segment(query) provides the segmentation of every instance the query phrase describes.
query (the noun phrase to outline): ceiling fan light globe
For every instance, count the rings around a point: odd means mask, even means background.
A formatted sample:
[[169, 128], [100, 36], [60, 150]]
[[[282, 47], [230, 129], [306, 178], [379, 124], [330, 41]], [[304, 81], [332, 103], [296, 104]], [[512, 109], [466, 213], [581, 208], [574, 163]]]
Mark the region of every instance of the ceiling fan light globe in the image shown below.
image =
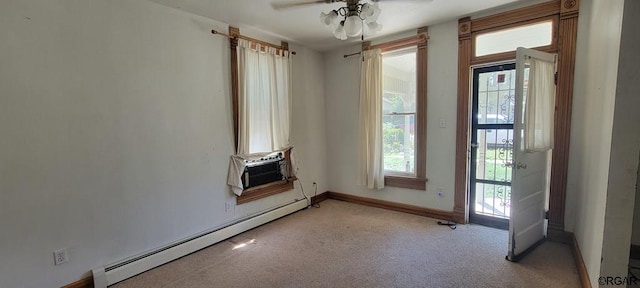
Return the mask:
[[352, 37], [358, 36], [362, 31], [362, 21], [359, 16], [355, 15], [353, 15], [346, 18], [344, 25], [344, 29], [347, 35], [347, 36]]
[[323, 12], [321, 12], [321, 14], [319, 18], [321, 23], [322, 23], [326, 26], [328, 26], [328, 14], [327, 14]]
[[345, 40], [347, 39], [347, 35], [345, 29], [342, 25], [338, 25], [334, 31], [333, 30], [333, 35], [337, 38], [341, 40]]
[[377, 2], [375, 3], [370, 5], [370, 8], [372, 12], [371, 16], [365, 17], [365, 22], [367, 23], [376, 22], [381, 12]]
[[374, 21], [375, 22], [367, 23], [367, 25], [369, 33], [369, 35], [372, 35], [382, 30], [383, 25], [380, 24]]
[[380, 14], [381, 10], [379, 7], [379, 6], [378, 2], [376, 2], [372, 4], [371, 3], [371, 7], [373, 11], [373, 14]]
[[368, 3], [364, 3], [361, 9], [361, 14], [360, 14], [362, 18], [366, 19], [373, 16], [375, 13], [374, 7]]
[[334, 10], [327, 13], [322, 12], [320, 18], [321, 22], [326, 26], [329, 27], [334, 26], [338, 17], [338, 15], [336, 11]]

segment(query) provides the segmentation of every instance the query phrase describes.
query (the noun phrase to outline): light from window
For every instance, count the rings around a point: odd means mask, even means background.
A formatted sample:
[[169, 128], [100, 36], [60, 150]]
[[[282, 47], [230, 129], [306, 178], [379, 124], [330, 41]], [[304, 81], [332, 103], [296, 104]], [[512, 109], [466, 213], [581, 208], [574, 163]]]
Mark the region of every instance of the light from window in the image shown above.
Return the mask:
[[533, 48], [547, 46], [552, 44], [553, 25], [553, 21], [547, 21], [529, 25], [482, 34], [476, 37], [475, 42], [475, 57], [505, 52], [515, 51], [517, 47]]
[[383, 113], [383, 157], [384, 169], [387, 174], [415, 175], [416, 111], [416, 49], [411, 49], [391, 52], [383, 55]]

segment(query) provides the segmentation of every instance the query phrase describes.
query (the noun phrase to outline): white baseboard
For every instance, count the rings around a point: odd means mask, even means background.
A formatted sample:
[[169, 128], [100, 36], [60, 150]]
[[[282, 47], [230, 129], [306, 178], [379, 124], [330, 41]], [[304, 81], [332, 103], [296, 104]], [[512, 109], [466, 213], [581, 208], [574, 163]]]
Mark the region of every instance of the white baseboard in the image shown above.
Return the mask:
[[269, 222], [305, 208], [308, 205], [306, 199], [304, 199], [282, 206], [247, 219], [202, 235], [200, 235], [179, 244], [157, 249], [133, 260], [125, 260], [108, 266], [100, 267], [93, 269], [94, 285], [97, 288], [104, 288], [179, 258], [217, 243], [234, 236]]

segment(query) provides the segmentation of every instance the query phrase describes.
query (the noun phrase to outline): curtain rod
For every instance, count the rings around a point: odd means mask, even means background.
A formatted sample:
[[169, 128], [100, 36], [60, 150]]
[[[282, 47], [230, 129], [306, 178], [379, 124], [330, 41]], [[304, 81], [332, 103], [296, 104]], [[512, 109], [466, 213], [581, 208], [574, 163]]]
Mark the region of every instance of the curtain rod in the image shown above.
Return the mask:
[[351, 57], [352, 56], [359, 55], [363, 52], [354, 52], [356, 53], [347, 54], [343, 55], [343, 58]]
[[[384, 52], [410, 47], [416, 46], [420, 40], [420, 34], [415, 36], [411, 36], [404, 38], [400, 39], [375, 45], [371, 45], [367, 47], [363, 47], [363, 50], [381, 49]], [[426, 36], [424, 40], [428, 40], [428, 36]]]
[[283, 48], [283, 46], [279, 46], [263, 41], [252, 38], [245, 36], [240, 35], [234, 36], [232, 36], [228, 34], [220, 32], [216, 30], [211, 30], [211, 33], [215, 35], [221, 35], [231, 39], [237, 38], [246, 40], [250, 41], [254, 43], [260, 44], [264, 46], [268, 46], [277, 49], [289, 51], [292, 55], [296, 55], [296, 51], [291, 51], [287, 49]]

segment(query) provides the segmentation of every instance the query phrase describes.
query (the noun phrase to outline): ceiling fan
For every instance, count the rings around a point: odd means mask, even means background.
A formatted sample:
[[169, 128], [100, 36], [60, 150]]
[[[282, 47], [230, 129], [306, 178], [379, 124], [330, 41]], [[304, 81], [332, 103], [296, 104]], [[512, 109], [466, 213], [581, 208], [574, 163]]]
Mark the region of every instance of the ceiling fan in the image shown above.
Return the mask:
[[[355, 2], [356, 4], [360, 1], [358, 0], [308, 0], [306, 1], [302, 0], [298, 0], [300, 1], [295, 1], [281, 2], [283, 1], [276, 2], [272, 2], [272, 7], [277, 10], [281, 9], [292, 8], [296, 7], [303, 6], [318, 4], [327, 4], [341, 2]], [[379, 0], [375, 1], [371, 1], [374, 2], [378, 2]]]
[[332, 31], [335, 37], [344, 41], [350, 37], [369, 35], [374, 34], [382, 29], [382, 25], [376, 21], [381, 11], [376, 3], [383, 0], [310, 0], [306, 1], [302, 0], [292, 2], [273, 2], [272, 7], [277, 10], [317, 4], [327, 4], [341, 2], [346, 3], [346, 6], [325, 13], [321, 13], [320, 19], [323, 24]]
[[[321, 13], [320, 20], [333, 34], [337, 38], [344, 41], [350, 37], [360, 36], [363, 40], [365, 35], [372, 35], [378, 32], [382, 29], [382, 25], [377, 22], [378, 17], [381, 11], [377, 3], [381, 1], [390, 2], [390, 0], [298, 0], [285, 2], [280, 1], [271, 3], [272, 7], [276, 10], [299, 7], [317, 4], [328, 4], [342, 2], [347, 4], [340, 8], [332, 10], [327, 13]], [[425, 0], [429, 2], [434, 0]]]

